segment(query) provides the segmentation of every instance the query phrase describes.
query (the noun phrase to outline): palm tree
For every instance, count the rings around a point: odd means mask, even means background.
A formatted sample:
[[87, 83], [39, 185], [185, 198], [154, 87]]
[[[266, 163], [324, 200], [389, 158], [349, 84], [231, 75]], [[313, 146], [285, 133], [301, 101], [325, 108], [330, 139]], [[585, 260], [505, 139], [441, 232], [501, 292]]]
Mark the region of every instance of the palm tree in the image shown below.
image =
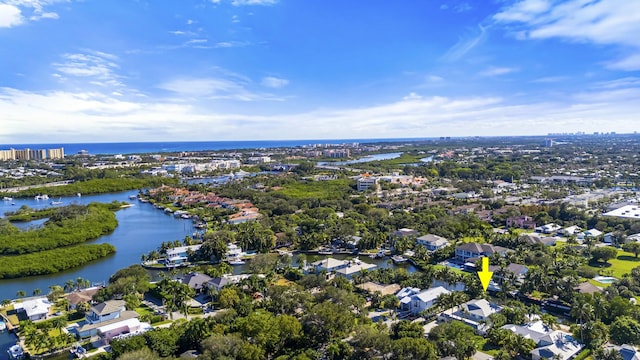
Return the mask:
[[36, 296], [41, 294], [41, 290], [38, 288], [37, 288], [33, 290], [33, 295]]
[[57, 316], [59, 317], [55, 317], [52, 322], [53, 328], [57, 329], [59, 330], [59, 334], [62, 335], [62, 329], [67, 326], [67, 319], [63, 316]]
[[65, 282], [64, 289], [67, 292], [73, 291], [75, 283], [74, 280], [70, 279]]
[[18, 290], [16, 294], [17, 297], [21, 298], [26, 296], [26, 292], [23, 290]]

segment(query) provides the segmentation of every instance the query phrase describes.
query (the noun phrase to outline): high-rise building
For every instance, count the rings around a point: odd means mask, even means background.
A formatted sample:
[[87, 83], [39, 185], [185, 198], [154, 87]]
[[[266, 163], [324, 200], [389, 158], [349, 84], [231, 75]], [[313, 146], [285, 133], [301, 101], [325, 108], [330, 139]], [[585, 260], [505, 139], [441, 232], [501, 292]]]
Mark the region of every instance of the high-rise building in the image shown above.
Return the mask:
[[15, 151], [15, 159], [20, 160], [29, 160], [30, 158], [30, 149], [28, 148], [24, 148], [26, 149], [16, 150]]
[[29, 160], [43, 160], [47, 158], [47, 151], [43, 149], [37, 149], [35, 150], [29, 150]]
[[63, 159], [64, 157], [64, 148], [60, 147], [62, 148], [58, 148], [50, 149], [48, 151], [48, 158], [51, 159]]

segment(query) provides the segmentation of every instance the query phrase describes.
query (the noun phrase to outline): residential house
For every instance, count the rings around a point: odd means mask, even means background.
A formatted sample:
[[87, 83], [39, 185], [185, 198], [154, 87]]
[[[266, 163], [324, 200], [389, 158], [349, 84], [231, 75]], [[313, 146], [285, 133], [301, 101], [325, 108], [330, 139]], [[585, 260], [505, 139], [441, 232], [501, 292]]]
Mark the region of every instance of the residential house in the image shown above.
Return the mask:
[[506, 227], [509, 228], [515, 227], [517, 228], [532, 229], [536, 227], [536, 223], [535, 222], [531, 217], [523, 215], [519, 216], [516, 216], [507, 218], [506, 221]]
[[483, 335], [486, 333], [488, 327], [486, 322], [489, 318], [490, 315], [500, 312], [503, 308], [484, 299], [478, 299], [469, 301], [451, 309], [444, 311], [438, 315], [438, 320], [445, 321], [453, 320], [460, 321], [474, 328], [478, 334]]
[[419, 314], [435, 305], [436, 301], [440, 295], [449, 293], [451, 292], [443, 287], [435, 287], [427, 290], [404, 297], [400, 299], [402, 309], [409, 311], [414, 314]]
[[558, 330], [553, 330], [549, 328], [540, 321], [537, 321], [533, 323], [525, 325], [517, 325], [509, 324], [502, 327], [526, 338], [531, 339], [536, 343], [536, 347], [531, 353], [532, 360], [550, 359], [557, 357], [567, 360], [572, 359], [585, 346], [581, 344], [568, 333]]
[[131, 318], [129, 319], [104, 325], [97, 328], [97, 334], [100, 338], [100, 342], [104, 345], [108, 345], [111, 340], [141, 334], [153, 328], [147, 323], [140, 322], [138, 318]]
[[577, 234], [577, 239], [582, 240], [588, 238], [595, 238], [603, 234], [602, 232], [594, 228], [593, 228]]
[[416, 236], [420, 233], [418, 231], [413, 229], [407, 228], [402, 228], [392, 233], [393, 236], [398, 236], [407, 237], [412, 236]]
[[455, 252], [455, 259], [462, 261], [467, 261], [470, 259], [474, 259], [482, 257], [480, 256], [485, 256], [489, 257], [497, 253], [503, 256], [508, 252], [513, 251], [503, 247], [487, 244], [480, 244], [474, 242], [462, 244], [456, 247]]
[[85, 317], [85, 321], [75, 330], [77, 332], [78, 336], [82, 338], [94, 336], [98, 334], [98, 329], [104, 326], [119, 323], [134, 318], [138, 318], [139, 314], [134, 311], [129, 311], [125, 310], [125, 302], [121, 300], [110, 300], [98, 304], [92, 307]]
[[435, 251], [448, 245], [449, 245], [449, 241], [446, 238], [431, 234], [427, 234], [419, 237], [416, 239], [416, 243], [423, 246], [430, 251]]
[[558, 235], [565, 236], [571, 236], [576, 235], [582, 231], [583, 230], [579, 227], [575, 225], [574, 225], [562, 229], [558, 231]]
[[193, 272], [183, 276], [180, 280], [182, 283], [187, 285], [191, 288], [195, 290], [196, 293], [201, 293], [206, 287], [208, 282], [214, 279], [209, 276], [201, 273]]
[[200, 249], [202, 245], [198, 244], [199, 245], [184, 246], [167, 249], [166, 254], [166, 267], [181, 265], [189, 261], [189, 253], [196, 252]]
[[535, 228], [535, 231], [547, 234], [554, 234], [558, 232], [558, 231], [563, 228], [561, 226], [554, 223], [549, 223], [551, 224], [546, 224]]
[[637, 234], [628, 235], [626, 238], [626, 242], [640, 242], [640, 233], [635, 233]]
[[[507, 273], [513, 274], [518, 282], [523, 282], [525, 276], [528, 271], [528, 267], [524, 265], [513, 263], [511, 263], [505, 267], [504, 271]], [[500, 271], [500, 267], [496, 265], [491, 265], [488, 269], [494, 273], [494, 279], [499, 282], [503, 277]]]
[[34, 321], [46, 319], [53, 304], [45, 297], [39, 298], [34, 298], [15, 303], [14, 307], [15, 311], [24, 312], [29, 320]]
[[349, 261], [344, 260], [340, 260], [329, 257], [312, 263], [311, 264], [314, 268], [316, 273], [324, 271], [328, 273], [336, 271], [345, 268], [349, 266]]
[[584, 282], [579, 284], [573, 289], [576, 291], [583, 294], [588, 294], [592, 295], [595, 293], [599, 293], [603, 292], [603, 289], [594, 285], [587, 281]]
[[[236, 284], [245, 279], [247, 279], [255, 275], [251, 274], [244, 274], [236, 275], [226, 274], [222, 276], [214, 278], [208, 281], [204, 286], [212, 287], [219, 292], [224, 286]], [[254, 276], [262, 278], [266, 276], [262, 274], [258, 274]]]
[[69, 309], [74, 311], [79, 304], [84, 302], [91, 303], [93, 295], [95, 295], [102, 287], [91, 287], [93, 288], [82, 289], [84, 290], [74, 292], [65, 296], [69, 303]]
[[374, 264], [363, 262], [356, 258], [356, 259], [352, 260], [347, 267], [341, 268], [335, 271], [336, 276], [342, 276], [352, 281], [353, 277], [359, 274], [364, 270], [370, 270], [378, 267]]
[[541, 234], [535, 233], [527, 233], [529, 234], [524, 234], [520, 236], [520, 240], [532, 245], [541, 244], [545, 246], [554, 246], [557, 242], [558, 238], [549, 236], [541, 236]]
[[614, 351], [618, 352], [623, 360], [640, 360], [640, 353], [633, 345], [624, 344], [620, 346], [614, 345], [609, 345], [604, 348], [605, 351]]

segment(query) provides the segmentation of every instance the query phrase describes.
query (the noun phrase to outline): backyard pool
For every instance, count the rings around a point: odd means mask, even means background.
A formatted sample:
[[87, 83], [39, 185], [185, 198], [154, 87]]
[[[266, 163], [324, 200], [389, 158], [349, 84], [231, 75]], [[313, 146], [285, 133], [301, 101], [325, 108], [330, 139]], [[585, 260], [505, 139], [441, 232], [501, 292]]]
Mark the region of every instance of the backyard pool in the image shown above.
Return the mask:
[[594, 280], [604, 284], [610, 284], [614, 283], [617, 279], [613, 277], [605, 276], [597, 276], [592, 279]]

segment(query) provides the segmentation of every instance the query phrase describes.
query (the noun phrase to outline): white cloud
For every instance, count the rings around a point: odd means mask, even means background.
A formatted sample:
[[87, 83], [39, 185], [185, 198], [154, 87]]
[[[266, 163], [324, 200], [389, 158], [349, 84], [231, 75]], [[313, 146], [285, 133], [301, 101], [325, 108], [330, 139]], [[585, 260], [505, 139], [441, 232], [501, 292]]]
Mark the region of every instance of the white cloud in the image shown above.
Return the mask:
[[21, 10], [17, 7], [12, 5], [4, 4], [0, 4], [0, 28], [7, 27], [11, 27], [23, 24], [23, 18], [21, 14]]
[[419, 100], [423, 97], [414, 92], [411, 92], [410, 94], [402, 98], [406, 101]]
[[503, 75], [511, 73], [518, 71], [518, 69], [516, 68], [504, 67], [491, 67], [479, 73], [482, 76], [496, 76]]
[[262, 85], [267, 87], [274, 88], [281, 88], [289, 84], [289, 80], [286, 79], [270, 76], [268, 77], [264, 77], [262, 80]]
[[507, 7], [492, 18], [498, 23], [515, 23], [520, 25], [520, 29], [512, 29], [518, 39], [537, 39], [558, 38], [576, 42], [612, 45], [619, 46], [631, 50], [631, 54], [623, 58], [607, 63], [607, 67], [618, 70], [634, 71], [640, 69], [640, 12], [640, 2], [624, 0], [576, 0], [554, 3], [543, 0], [524, 0]]
[[269, 94], [253, 92], [247, 89], [248, 84], [241, 80], [229, 78], [179, 78], [162, 83], [158, 87], [161, 89], [169, 91], [179, 96], [197, 100], [202, 99], [221, 99], [241, 101], [281, 101], [282, 99]]
[[243, 47], [247, 46], [251, 44], [250, 42], [242, 41], [225, 41], [223, 42], [219, 42], [215, 44], [216, 49], [217, 48], [226, 48], [239, 47]]
[[268, 6], [269, 5], [273, 5], [279, 2], [277, 1], [279, 0], [234, 0], [230, 3], [234, 6], [258, 5]]
[[487, 35], [486, 28], [481, 25], [479, 25], [477, 29], [467, 34], [459, 39], [457, 43], [453, 46], [442, 56], [442, 60], [447, 61], [457, 61], [463, 57], [474, 48], [480, 44], [486, 39]]
[[428, 75], [426, 79], [427, 79], [428, 82], [432, 82], [432, 83], [436, 82], [440, 82], [444, 81], [444, 78], [440, 76], [434, 75]]
[[546, 77], [542, 77], [531, 81], [531, 82], [536, 83], [555, 83], [567, 80], [569, 78], [565, 76], [548, 76]]

